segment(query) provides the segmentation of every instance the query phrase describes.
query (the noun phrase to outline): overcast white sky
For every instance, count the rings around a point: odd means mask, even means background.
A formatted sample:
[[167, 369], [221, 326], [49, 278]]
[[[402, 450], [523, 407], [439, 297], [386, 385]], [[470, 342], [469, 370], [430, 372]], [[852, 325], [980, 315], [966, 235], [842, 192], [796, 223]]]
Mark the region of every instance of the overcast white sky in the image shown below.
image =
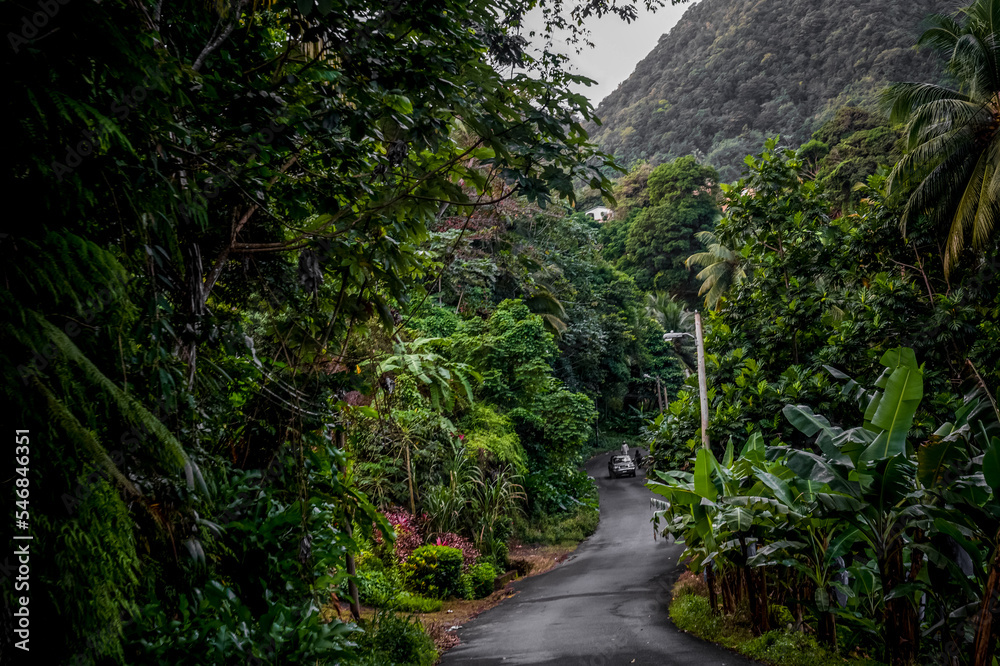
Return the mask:
[[[580, 91], [588, 96], [595, 109], [603, 98], [615, 90], [634, 70], [636, 64], [646, 56], [658, 42], [660, 36], [670, 31], [687, 9], [698, 1], [692, 0], [680, 5], [664, 7], [655, 13], [640, 10], [638, 19], [629, 25], [615, 16], [605, 16], [600, 19], [591, 18], [585, 24], [591, 32], [591, 40], [596, 46], [578, 55], [569, 47], [563, 52], [570, 56], [577, 72], [595, 80], [596, 84]], [[525, 25], [530, 28], [540, 28], [540, 13], [534, 12], [526, 17]]]

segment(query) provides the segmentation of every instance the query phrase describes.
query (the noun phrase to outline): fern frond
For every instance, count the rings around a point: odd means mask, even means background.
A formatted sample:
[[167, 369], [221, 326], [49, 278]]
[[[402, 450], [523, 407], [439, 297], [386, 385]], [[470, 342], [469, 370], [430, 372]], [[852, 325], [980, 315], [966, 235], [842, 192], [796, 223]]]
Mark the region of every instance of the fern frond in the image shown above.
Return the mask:
[[163, 449], [156, 448], [155, 454], [167, 453], [167, 461], [184, 470], [189, 488], [198, 487], [203, 493], [208, 494], [208, 489], [199, 468], [189, 457], [181, 444], [159, 419], [151, 413], [137, 400], [123, 391], [86, 357], [65, 333], [43, 318], [38, 316], [39, 323], [59, 350], [82, 370], [87, 379], [111, 396], [122, 415], [134, 424], [153, 434], [162, 445]]
[[84, 427], [66, 406], [36, 377], [32, 377], [32, 385], [46, 400], [49, 410], [54, 422], [58, 424], [69, 437], [71, 441], [78, 443], [88, 450], [94, 459], [123, 489], [136, 496], [142, 495], [135, 487], [122, 473], [115, 464], [104, 447], [100, 443], [91, 431]]

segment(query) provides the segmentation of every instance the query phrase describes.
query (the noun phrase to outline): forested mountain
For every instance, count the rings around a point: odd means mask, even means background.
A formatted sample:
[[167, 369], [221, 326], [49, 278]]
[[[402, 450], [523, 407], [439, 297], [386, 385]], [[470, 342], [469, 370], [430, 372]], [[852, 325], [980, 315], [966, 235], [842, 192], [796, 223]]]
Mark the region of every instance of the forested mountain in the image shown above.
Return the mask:
[[629, 162], [642, 159], [660, 162], [693, 152], [718, 169], [724, 181], [738, 177], [745, 155], [757, 151], [766, 135], [781, 134], [791, 144], [801, 143], [839, 108], [848, 105], [872, 106], [888, 81], [934, 81], [941, 78], [941, 65], [930, 52], [913, 48], [929, 13], [950, 13], [959, 3], [954, 0], [916, 0], [912, 2], [886, 2], [873, 0], [705, 0], [692, 7], [631, 74], [597, 109], [604, 126], [592, 128], [592, 135], [606, 150]]

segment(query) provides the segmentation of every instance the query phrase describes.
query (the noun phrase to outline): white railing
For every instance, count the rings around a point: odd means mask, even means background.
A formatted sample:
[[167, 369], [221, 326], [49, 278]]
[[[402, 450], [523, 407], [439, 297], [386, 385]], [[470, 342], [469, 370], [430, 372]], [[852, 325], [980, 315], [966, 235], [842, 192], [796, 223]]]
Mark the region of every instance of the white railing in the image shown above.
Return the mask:
[[650, 510], [655, 511], [662, 511], [668, 509], [670, 505], [668, 502], [654, 498], [650, 498]]

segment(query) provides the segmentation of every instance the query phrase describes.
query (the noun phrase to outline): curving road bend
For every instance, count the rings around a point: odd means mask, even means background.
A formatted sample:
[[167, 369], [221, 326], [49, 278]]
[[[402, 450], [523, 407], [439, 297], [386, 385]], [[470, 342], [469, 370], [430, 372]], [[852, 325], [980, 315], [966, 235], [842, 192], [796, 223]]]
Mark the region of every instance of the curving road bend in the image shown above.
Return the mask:
[[590, 460], [585, 468], [598, 481], [601, 517], [597, 531], [566, 561], [549, 572], [513, 583], [518, 594], [483, 614], [457, 632], [463, 642], [446, 653], [440, 662], [441, 666], [482, 665], [606, 666], [625, 664], [665, 666], [753, 666], [753, 661], [679, 631], [669, 621], [668, 608], [672, 584], [684, 569], [676, 564], [683, 547], [661, 538], [653, 540], [649, 499], [656, 496], [643, 487], [645, 479], [641, 470], [636, 478], [607, 479], [608, 453]]

